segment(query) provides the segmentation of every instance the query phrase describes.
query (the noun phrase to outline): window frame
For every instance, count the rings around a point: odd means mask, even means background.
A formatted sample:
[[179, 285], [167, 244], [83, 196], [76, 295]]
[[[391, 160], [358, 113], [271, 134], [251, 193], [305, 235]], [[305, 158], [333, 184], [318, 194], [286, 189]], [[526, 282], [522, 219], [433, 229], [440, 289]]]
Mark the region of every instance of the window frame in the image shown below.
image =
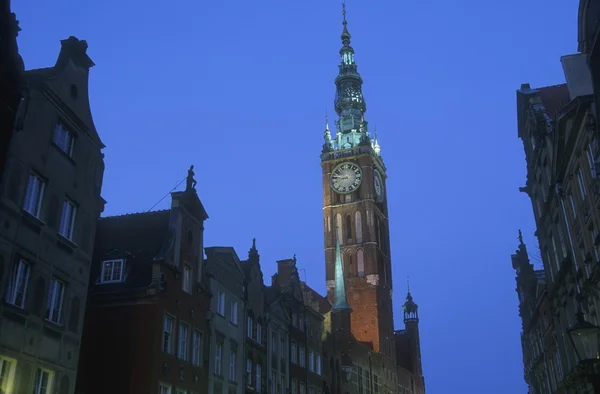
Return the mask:
[[[34, 385], [33, 394], [48, 394], [53, 393], [54, 389], [54, 375], [55, 377], [54, 371], [44, 368], [38, 367], [35, 372]], [[43, 374], [47, 374], [47, 383], [46, 387], [42, 392], [42, 387], [39, 387], [41, 378], [43, 380]]]
[[203, 333], [197, 329], [193, 329], [192, 336], [192, 344], [191, 361], [192, 365], [198, 366], [198, 367], [202, 365], [202, 357]]
[[186, 263], [185, 262], [183, 266], [182, 277], [182, 287], [183, 291], [189, 294], [193, 294], [193, 270], [191, 265]]
[[[38, 219], [40, 219], [45, 191], [46, 187], [46, 179], [34, 171], [30, 171], [28, 175], [26, 188], [25, 189], [25, 195], [23, 200], [22, 209], [31, 215]], [[32, 190], [33, 184], [36, 180], [38, 189], [36, 190]], [[32, 196], [35, 191], [36, 195]]]
[[[46, 305], [46, 315], [45, 320], [57, 325], [62, 325], [61, 322], [63, 316], [64, 298], [65, 290], [67, 285], [65, 281], [54, 276], [52, 276], [48, 293], [48, 297]], [[61, 287], [58, 295], [56, 291], [56, 285], [60, 283]], [[56, 312], [56, 319], [53, 317]]]
[[[65, 126], [64, 122], [58, 121], [56, 123], [52, 138], [52, 142], [61, 152], [67, 156], [72, 159], [73, 155], [76, 137], [75, 133], [68, 127]], [[63, 144], [58, 137], [59, 132], [63, 132], [64, 135], [68, 138], [67, 142], [68, 146], [63, 146]]]
[[215, 346], [214, 363], [214, 374], [218, 376], [222, 376], [222, 362], [223, 356], [222, 358], [223, 348], [223, 343], [219, 342], [215, 342]]
[[186, 322], [179, 320], [178, 340], [178, 344], [177, 355], [180, 360], [187, 361], [189, 360], [190, 334], [190, 325]]
[[226, 302], [225, 292], [221, 291], [217, 291], [217, 314], [221, 316], [221, 317], [225, 317], [225, 300]]
[[237, 363], [237, 350], [233, 348], [230, 348], [229, 361], [229, 380], [234, 382], [236, 381], [236, 377], [237, 367], [236, 369]]
[[[62, 208], [58, 234], [64, 238], [72, 242], [73, 241], [73, 237], [78, 208], [77, 204], [69, 198], [65, 198], [63, 201], [63, 206]], [[66, 218], [65, 216], [67, 211], [66, 208], [71, 207], [70, 217]], [[64, 220], [68, 220], [69, 222], [67, 225]]]
[[238, 315], [239, 317], [238, 311], [239, 307], [239, 303], [236, 301], [232, 299], [231, 301], [230, 299], [230, 322], [235, 325], [237, 326], [239, 322]]
[[[175, 317], [169, 314], [165, 313], [163, 317], [163, 324], [162, 347], [162, 351], [168, 354], [173, 354], [173, 338], [174, 336], [173, 329], [175, 325]], [[166, 322], [170, 320], [170, 331], [167, 331]], [[165, 344], [168, 344], [167, 349], [165, 349]], [[167, 334], [170, 337], [166, 338]]]
[[[104, 284], [117, 283], [123, 282], [124, 277], [125, 259], [114, 259], [102, 261], [101, 266], [100, 284]], [[114, 279], [114, 271], [115, 263], [120, 263], [120, 268], [119, 277], [116, 279]], [[106, 271], [106, 264], [111, 263], [110, 270], [110, 274], [111, 280], [106, 280], [104, 279]]]
[[[22, 258], [18, 258], [15, 262], [12, 268], [11, 273], [6, 291], [6, 295], [5, 302], [20, 309], [24, 309], [27, 293], [29, 281], [29, 277], [31, 272], [31, 264]], [[20, 304], [16, 303], [17, 294], [19, 290], [18, 287], [21, 282], [23, 282], [22, 297]], [[26, 267], [25, 277], [23, 281], [21, 281], [23, 273], [20, 269], [22, 267]]]
[[[4, 379], [0, 380], [0, 390], [3, 392], [8, 392], [12, 385], [12, 382], [14, 382], [17, 362], [18, 360], [2, 355], [0, 357], [0, 375], [4, 371], [6, 371], [6, 375]], [[5, 369], [6, 364], [7, 368]]]

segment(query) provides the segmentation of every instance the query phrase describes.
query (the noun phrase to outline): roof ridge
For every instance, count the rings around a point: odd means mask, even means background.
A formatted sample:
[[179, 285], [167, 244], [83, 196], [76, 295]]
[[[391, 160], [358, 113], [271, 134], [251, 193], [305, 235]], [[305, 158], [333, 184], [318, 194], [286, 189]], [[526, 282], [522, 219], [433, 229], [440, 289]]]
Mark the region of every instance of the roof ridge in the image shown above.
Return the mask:
[[163, 213], [171, 210], [169, 209], [164, 209], [162, 210], [149, 211], [141, 212], [128, 213], [117, 215], [103, 216], [98, 219], [100, 220], [111, 219], [127, 217], [140, 216], [148, 216], [154, 214]]

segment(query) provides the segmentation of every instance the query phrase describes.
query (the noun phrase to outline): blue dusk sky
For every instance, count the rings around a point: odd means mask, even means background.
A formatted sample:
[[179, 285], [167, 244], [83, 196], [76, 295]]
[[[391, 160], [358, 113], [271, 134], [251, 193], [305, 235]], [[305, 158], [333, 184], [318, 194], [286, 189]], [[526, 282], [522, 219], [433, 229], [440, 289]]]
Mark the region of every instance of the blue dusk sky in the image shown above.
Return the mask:
[[[327, 107], [331, 122], [337, 117], [332, 109], [342, 30], [341, 0], [256, 0], [147, 2], [142, 0], [56, 1], [13, 1], [13, 9], [21, 23], [20, 51], [28, 69], [53, 66], [60, 48], [59, 41], [73, 35], [88, 41], [88, 53], [97, 65], [90, 72], [90, 99], [95, 123], [106, 146], [103, 196], [107, 201], [104, 216], [147, 211], [183, 179], [190, 164], [196, 164], [197, 190], [209, 214], [205, 232], [206, 245], [233, 246], [244, 259], [255, 236], [267, 282], [275, 271], [275, 260], [297, 256], [301, 277], [321, 293], [325, 289], [320, 155]], [[517, 231], [521, 227], [535, 263], [539, 256], [530, 200], [517, 189], [525, 184], [525, 159], [521, 141], [517, 138], [515, 92], [525, 81], [536, 87], [564, 83], [559, 56], [577, 52], [577, 1], [550, 0], [456, 1], [348, 0], [348, 25], [364, 87], [370, 131], [377, 130], [388, 174], [387, 189], [391, 234], [396, 328], [403, 328], [402, 311], [408, 275], [412, 292], [420, 308], [421, 350], [428, 394], [490, 394], [525, 393], [515, 281], [510, 256], [518, 246]], [[171, 200], [165, 197], [154, 209], [168, 209]]]

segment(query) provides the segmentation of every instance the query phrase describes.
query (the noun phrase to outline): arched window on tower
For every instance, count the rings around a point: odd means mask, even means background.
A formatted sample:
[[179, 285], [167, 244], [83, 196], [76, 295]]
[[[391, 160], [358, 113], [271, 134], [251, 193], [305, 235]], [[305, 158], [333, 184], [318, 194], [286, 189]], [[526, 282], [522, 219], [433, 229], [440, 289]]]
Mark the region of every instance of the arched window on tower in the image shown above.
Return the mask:
[[360, 211], [356, 211], [355, 216], [355, 225], [356, 239], [356, 243], [362, 243], [362, 216]]
[[357, 276], [361, 276], [360, 277], [364, 276], [365, 272], [364, 263], [364, 253], [362, 249], [357, 250], [357, 259], [356, 257], [357, 263]]
[[341, 244], [343, 243], [342, 230], [342, 221], [341, 214], [338, 213], [336, 216], [336, 235], [337, 239], [340, 243]]
[[343, 263], [345, 277], [350, 277], [352, 276], [354, 271], [353, 262], [353, 258], [352, 251], [348, 253], [343, 255], [342, 259], [342, 263]]
[[347, 243], [350, 244], [352, 243], [352, 220], [350, 215], [347, 215], [345, 221], [345, 232]]

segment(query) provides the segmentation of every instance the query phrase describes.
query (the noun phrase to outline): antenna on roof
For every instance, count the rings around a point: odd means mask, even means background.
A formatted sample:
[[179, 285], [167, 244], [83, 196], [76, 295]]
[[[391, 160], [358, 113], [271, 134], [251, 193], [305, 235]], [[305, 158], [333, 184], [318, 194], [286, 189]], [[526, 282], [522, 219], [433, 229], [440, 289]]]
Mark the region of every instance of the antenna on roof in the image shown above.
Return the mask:
[[187, 176], [184, 178], [172, 189], [164, 196], [157, 202], [147, 211], [145, 212], [149, 212], [153, 209], [168, 196], [169, 196], [171, 192], [172, 192], [180, 186], [187, 178]]

